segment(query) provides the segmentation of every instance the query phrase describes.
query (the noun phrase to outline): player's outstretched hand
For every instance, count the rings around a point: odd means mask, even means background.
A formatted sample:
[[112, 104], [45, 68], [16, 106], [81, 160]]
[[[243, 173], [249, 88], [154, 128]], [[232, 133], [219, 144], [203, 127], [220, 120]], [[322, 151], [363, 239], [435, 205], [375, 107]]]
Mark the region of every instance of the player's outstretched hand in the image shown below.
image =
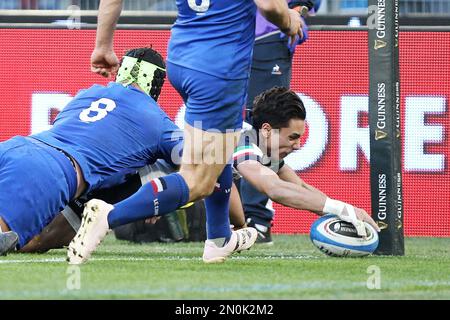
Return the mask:
[[369, 224], [378, 232], [380, 232], [380, 228], [364, 209], [357, 208], [347, 203], [329, 198], [327, 198], [322, 212], [326, 214], [333, 214], [337, 215], [340, 219], [349, 223], [353, 224], [356, 229], [358, 235], [363, 237], [367, 237], [366, 227], [364, 223], [365, 221]]
[[366, 237], [367, 235], [366, 228], [364, 222], [369, 223], [373, 228], [379, 232], [380, 230], [375, 222], [368, 214], [365, 210], [358, 208], [344, 202], [344, 207], [342, 211], [338, 215], [339, 218], [354, 225], [359, 236]]
[[354, 207], [357, 218], [362, 221], [366, 222], [372, 226], [377, 232], [379, 232], [381, 231], [377, 224], [376, 223], [372, 218], [364, 209], [359, 209], [361, 208]]
[[116, 55], [112, 49], [103, 49], [95, 48], [91, 56], [91, 71], [106, 77], [114, 76], [117, 72], [119, 65], [119, 61]]

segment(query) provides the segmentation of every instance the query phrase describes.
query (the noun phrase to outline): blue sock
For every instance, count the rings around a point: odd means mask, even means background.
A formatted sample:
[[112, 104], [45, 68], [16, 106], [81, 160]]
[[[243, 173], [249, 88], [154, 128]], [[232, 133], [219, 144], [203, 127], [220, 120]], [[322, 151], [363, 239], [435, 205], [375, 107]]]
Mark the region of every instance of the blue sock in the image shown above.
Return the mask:
[[209, 196], [205, 200], [207, 227], [207, 239], [223, 239], [225, 244], [228, 241], [231, 235], [229, 215], [229, 204], [232, 182], [232, 170], [231, 165], [227, 165], [220, 176], [217, 181], [218, 185], [216, 185], [214, 192]]
[[163, 215], [171, 212], [186, 204], [189, 198], [189, 189], [183, 177], [179, 173], [174, 173], [163, 177], [153, 179], [151, 182], [144, 185], [134, 194], [128, 198], [114, 205], [114, 209], [108, 214], [108, 221], [110, 228], [112, 228], [129, 223], [154, 216]]

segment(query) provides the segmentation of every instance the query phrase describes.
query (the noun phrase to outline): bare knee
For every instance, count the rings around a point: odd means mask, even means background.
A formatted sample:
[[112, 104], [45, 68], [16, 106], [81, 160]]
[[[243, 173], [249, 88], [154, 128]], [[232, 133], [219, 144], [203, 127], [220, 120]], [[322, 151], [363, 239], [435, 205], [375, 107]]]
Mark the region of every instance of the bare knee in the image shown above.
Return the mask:
[[205, 198], [211, 194], [214, 190], [215, 184], [217, 180], [216, 176], [212, 176], [198, 170], [196, 171], [180, 172], [185, 180], [188, 186], [189, 190], [189, 201], [196, 201]]
[[190, 197], [191, 201], [194, 201], [199, 200], [205, 198], [213, 193], [215, 185], [215, 180], [211, 179], [199, 179], [191, 186], [189, 187], [190, 191]]

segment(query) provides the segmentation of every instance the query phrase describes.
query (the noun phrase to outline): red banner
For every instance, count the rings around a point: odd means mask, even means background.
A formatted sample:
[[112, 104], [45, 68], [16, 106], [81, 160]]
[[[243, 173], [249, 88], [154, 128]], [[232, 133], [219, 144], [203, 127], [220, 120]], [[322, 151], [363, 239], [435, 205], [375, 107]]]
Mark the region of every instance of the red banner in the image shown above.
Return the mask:
[[[368, 60], [367, 33], [360, 31], [311, 31], [309, 41], [297, 49], [294, 65], [292, 87], [303, 99], [306, 105], [308, 129], [302, 149], [288, 158], [287, 163], [296, 169], [301, 177], [330, 196], [370, 210], [368, 107]], [[438, 32], [401, 32], [400, 39], [401, 94], [403, 148], [405, 233], [410, 236], [450, 237], [450, 174], [449, 167], [450, 145], [448, 132], [450, 128], [449, 105], [450, 95], [450, 33]], [[106, 84], [107, 80], [89, 71], [89, 59], [94, 44], [95, 30], [0, 29], [0, 142], [16, 135], [27, 135], [47, 128], [60, 109], [81, 89], [96, 83]], [[127, 49], [151, 45], [165, 56], [169, 31], [118, 30], [115, 37], [116, 51], [119, 56]], [[307, 233], [315, 215], [275, 205], [276, 213], [273, 232], [281, 233]], [[159, 103], [174, 120], [183, 102], [167, 81]]]

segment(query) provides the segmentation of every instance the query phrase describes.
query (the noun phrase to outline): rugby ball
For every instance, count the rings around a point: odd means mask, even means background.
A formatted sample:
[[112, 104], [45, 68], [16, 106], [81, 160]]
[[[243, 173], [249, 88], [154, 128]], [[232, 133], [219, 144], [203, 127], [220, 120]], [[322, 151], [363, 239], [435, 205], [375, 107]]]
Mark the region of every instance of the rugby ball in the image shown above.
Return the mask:
[[379, 240], [377, 231], [367, 223], [365, 223], [367, 235], [366, 239], [357, 235], [356, 228], [351, 224], [340, 219], [335, 215], [329, 214], [321, 217], [312, 224], [310, 232], [310, 238], [313, 244], [321, 251], [329, 256], [338, 257], [359, 257], [366, 256], [374, 252], [378, 245]]

